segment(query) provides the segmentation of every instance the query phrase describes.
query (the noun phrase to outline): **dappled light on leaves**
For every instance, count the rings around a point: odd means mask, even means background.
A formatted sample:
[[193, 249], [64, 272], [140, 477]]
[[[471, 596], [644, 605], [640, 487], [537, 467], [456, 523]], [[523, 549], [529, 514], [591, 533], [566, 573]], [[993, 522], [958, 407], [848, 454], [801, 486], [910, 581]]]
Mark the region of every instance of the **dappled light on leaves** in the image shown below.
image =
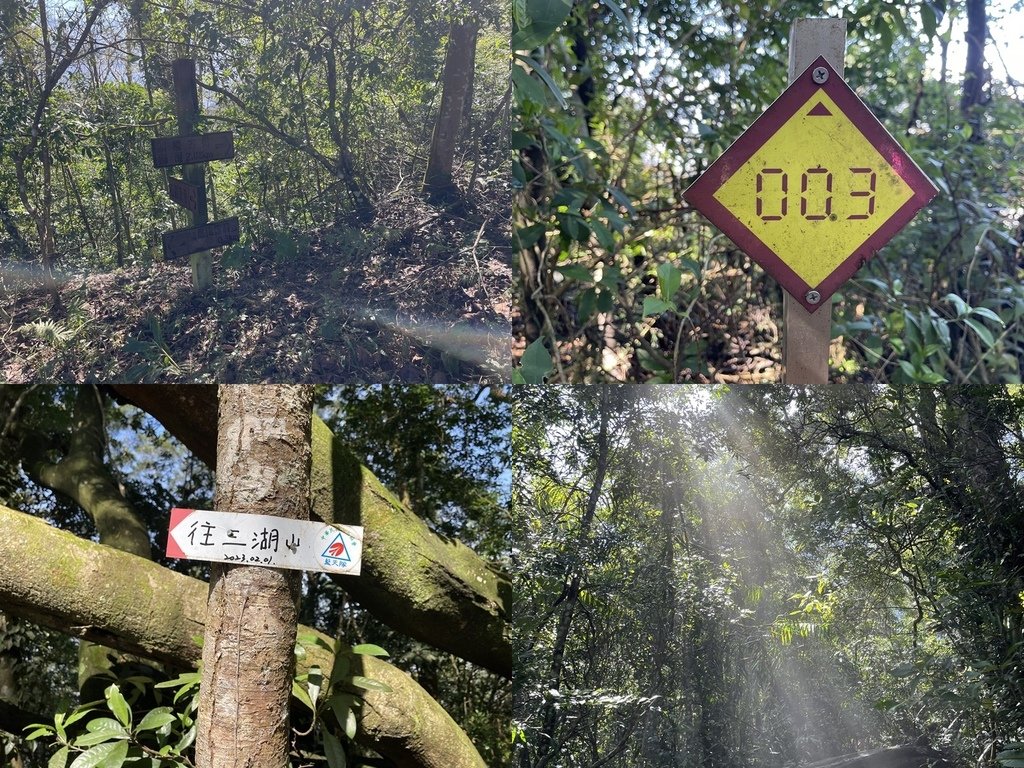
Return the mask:
[[520, 767], [556, 766], [789, 768], [847, 754], [883, 750], [890, 760], [946, 759], [952, 765], [996, 766], [1024, 736], [1018, 669], [1024, 657], [1019, 495], [1024, 446], [1024, 400], [1015, 389], [522, 387], [515, 391], [514, 501], [520, 598], [515, 623], [519, 656], [517, 720]]

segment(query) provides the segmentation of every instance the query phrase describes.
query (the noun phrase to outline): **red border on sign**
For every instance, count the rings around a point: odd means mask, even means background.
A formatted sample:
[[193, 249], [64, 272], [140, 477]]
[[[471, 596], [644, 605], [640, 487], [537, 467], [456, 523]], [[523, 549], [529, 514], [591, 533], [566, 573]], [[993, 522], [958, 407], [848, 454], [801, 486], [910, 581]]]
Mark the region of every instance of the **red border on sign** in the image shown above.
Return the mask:
[[[935, 186], [824, 57], [820, 55], [683, 194], [683, 198], [706, 217], [774, 278], [810, 312], [830, 304], [829, 299], [854, 273], [912, 219], [939, 192]], [[912, 190], [913, 196], [862, 243], [827, 277], [817, 286], [808, 285], [768, 246], [713, 197], [714, 193], [792, 117], [820, 89], [830, 97]], [[827, 68], [829, 75], [824, 84], [814, 83], [811, 72], [816, 67]], [[808, 303], [804, 295], [813, 288], [822, 295], [818, 304]]]
[[176, 508], [172, 508], [169, 523], [166, 552], [166, 556], [170, 558], [183, 559], [187, 559], [187, 555], [183, 552], [171, 535], [176, 527], [195, 510], [191, 509]]

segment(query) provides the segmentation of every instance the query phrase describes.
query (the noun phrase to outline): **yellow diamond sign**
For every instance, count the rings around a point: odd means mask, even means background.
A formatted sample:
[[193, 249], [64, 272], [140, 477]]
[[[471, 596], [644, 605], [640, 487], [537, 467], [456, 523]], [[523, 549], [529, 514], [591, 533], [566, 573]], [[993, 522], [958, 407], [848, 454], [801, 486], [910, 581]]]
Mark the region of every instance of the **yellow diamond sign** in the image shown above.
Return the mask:
[[937, 194], [936, 188], [823, 57], [818, 58], [684, 194], [684, 198], [706, 216], [812, 312], [818, 308], [869, 258]]

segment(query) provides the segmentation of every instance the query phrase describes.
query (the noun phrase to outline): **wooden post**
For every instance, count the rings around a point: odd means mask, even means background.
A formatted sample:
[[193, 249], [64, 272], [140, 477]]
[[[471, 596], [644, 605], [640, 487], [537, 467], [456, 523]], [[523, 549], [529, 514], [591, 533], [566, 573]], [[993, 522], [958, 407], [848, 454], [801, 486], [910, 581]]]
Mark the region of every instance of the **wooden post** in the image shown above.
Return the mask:
[[[789, 384], [824, 384], [828, 382], [828, 360], [832, 314], [830, 306], [823, 306], [812, 314], [786, 292], [784, 292], [783, 317], [783, 382]], [[798, 19], [792, 24], [790, 37], [789, 80], [790, 84], [819, 56], [823, 55], [839, 75], [843, 76], [846, 38], [846, 21], [842, 19]]]
[[[195, 135], [200, 115], [195, 61], [191, 59], [178, 59], [172, 62], [172, 68], [176, 115], [179, 126], [179, 135]], [[194, 213], [189, 213], [190, 225], [194, 227], [208, 223], [207, 198], [205, 179], [205, 164], [200, 163], [183, 166], [184, 180], [198, 189], [197, 206]], [[193, 289], [204, 289], [212, 285], [212, 256], [208, 250], [190, 255]]]

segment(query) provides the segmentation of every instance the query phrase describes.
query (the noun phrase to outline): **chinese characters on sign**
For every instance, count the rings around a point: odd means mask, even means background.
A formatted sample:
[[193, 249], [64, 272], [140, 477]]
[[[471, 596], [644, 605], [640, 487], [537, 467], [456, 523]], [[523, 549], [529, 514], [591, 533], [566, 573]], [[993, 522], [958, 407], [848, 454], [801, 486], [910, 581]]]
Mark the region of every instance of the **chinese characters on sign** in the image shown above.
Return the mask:
[[175, 508], [171, 512], [167, 549], [167, 557], [229, 563], [358, 575], [360, 571], [363, 529], [357, 526], [340, 526], [261, 515]]

